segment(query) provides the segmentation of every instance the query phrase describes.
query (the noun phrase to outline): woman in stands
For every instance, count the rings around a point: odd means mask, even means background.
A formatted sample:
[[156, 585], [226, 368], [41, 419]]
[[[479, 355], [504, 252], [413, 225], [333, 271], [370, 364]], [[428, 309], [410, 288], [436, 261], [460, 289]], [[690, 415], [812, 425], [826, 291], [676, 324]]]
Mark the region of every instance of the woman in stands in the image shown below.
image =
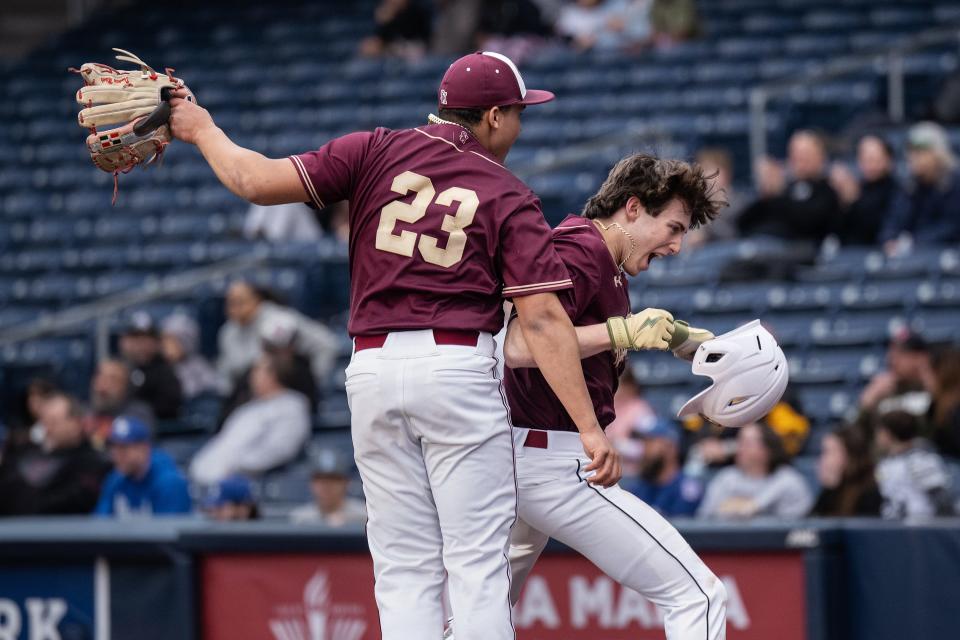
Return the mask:
[[934, 381], [930, 409], [927, 416], [929, 428], [928, 436], [934, 443], [942, 455], [960, 459], [960, 348], [950, 347], [940, 352], [935, 356], [933, 364]]
[[846, 424], [823, 437], [816, 475], [822, 488], [810, 515], [824, 517], [879, 517], [882, 500], [874, 475], [875, 468], [868, 441], [861, 430]]
[[780, 437], [767, 425], [753, 422], [739, 430], [734, 467], [723, 468], [709, 484], [703, 501], [697, 513], [698, 517], [713, 518], [749, 518], [759, 516], [773, 516], [783, 518], [798, 518], [807, 514], [812, 504], [812, 496], [806, 482], [799, 472], [791, 466]]

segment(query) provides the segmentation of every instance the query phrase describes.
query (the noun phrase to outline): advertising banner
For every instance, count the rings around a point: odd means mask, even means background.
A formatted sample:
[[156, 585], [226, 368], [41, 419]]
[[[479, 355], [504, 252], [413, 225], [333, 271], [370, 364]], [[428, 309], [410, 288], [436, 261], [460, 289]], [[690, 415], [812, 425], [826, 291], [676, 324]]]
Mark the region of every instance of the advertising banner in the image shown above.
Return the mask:
[[[377, 640], [380, 636], [373, 586], [372, 562], [367, 555], [253, 555], [211, 555], [203, 560], [203, 639], [208, 640], [232, 640], [243, 637], [261, 637], [273, 640]], [[527, 582], [521, 599], [514, 611], [519, 640], [663, 640], [663, 624], [656, 607], [631, 590], [622, 588], [582, 557], [572, 554], [549, 554], [542, 557]], [[805, 572], [800, 552], [706, 554], [703, 558], [724, 583], [728, 593], [728, 639], [733, 640], [806, 640]]]
[[94, 575], [92, 563], [73, 565], [21, 567], [6, 565], [0, 570], [0, 640], [94, 640]]

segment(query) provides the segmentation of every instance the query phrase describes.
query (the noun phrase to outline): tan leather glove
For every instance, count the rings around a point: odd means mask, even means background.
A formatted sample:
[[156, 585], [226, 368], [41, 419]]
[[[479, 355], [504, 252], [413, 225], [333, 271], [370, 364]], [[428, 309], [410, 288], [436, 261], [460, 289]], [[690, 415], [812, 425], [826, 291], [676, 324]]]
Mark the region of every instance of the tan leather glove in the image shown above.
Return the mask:
[[674, 330], [673, 317], [668, 311], [654, 308], [648, 308], [637, 314], [624, 317], [612, 317], [607, 320], [607, 327], [613, 348], [619, 349], [642, 350], [667, 350]]
[[697, 350], [701, 343], [712, 339], [716, 336], [708, 330], [692, 327], [682, 320], [674, 320], [674, 331], [669, 346], [670, 349], [676, 357], [688, 361], [692, 361]]

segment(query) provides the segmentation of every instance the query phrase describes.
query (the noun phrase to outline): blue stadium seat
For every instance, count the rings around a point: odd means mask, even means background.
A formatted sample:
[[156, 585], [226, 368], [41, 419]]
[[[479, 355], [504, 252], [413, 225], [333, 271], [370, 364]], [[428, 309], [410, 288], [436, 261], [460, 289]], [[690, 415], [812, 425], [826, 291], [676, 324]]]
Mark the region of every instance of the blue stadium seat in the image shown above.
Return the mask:
[[635, 312], [649, 307], [665, 309], [671, 312], [675, 317], [682, 318], [690, 316], [694, 308], [694, 296], [701, 290], [700, 286], [687, 287], [678, 286], [664, 288], [648, 287], [641, 290], [636, 295], [632, 295], [631, 304]]
[[763, 323], [771, 332], [788, 355], [794, 351], [803, 349], [812, 343], [812, 329], [816, 324], [827, 320], [828, 316], [818, 311], [797, 311], [788, 313], [768, 314], [763, 317]]
[[630, 366], [634, 376], [640, 384], [646, 387], [686, 384], [692, 383], [695, 379], [692, 375], [689, 363], [679, 359], [668, 353], [646, 353], [630, 358]]
[[302, 503], [311, 502], [310, 486], [311, 468], [308, 462], [302, 461], [268, 473], [260, 479], [261, 489], [261, 498], [266, 501], [275, 502]]
[[29, 341], [13, 347], [6, 347], [2, 355], [4, 362], [31, 365], [50, 363], [59, 366], [69, 365], [71, 363], [90, 363], [92, 358], [92, 346], [88, 341], [82, 338], [43, 338]]
[[846, 309], [889, 309], [902, 313], [907, 313], [912, 309], [917, 298], [917, 291], [920, 284], [920, 280], [898, 280], [882, 282], [870, 282], [860, 285], [847, 285], [843, 287], [840, 299], [842, 307]]
[[789, 361], [791, 382], [798, 384], [859, 384], [868, 379], [879, 370], [883, 362], [883, 355], [877, 353], [876, 349], [864, 350], [833, 349], [825, 351], [813, 351], [802, 357], [790, 357]]
[[843, 290], [850, 285], [810, 284], [787, 285], [772, 285], [766, 292], [767, 302], [771, 311], [818, 311], [822, 313], [827, 313], [837, 307], [842, 295]]
[[182, 470], [186, 470], [189, 466], [190, 461], [194, 456], [207, 441], [210, 437], [206, 434], [176, 435], [160, 435], [156, 442], [156, 446], [160, 449], [168, 453]]
[[903, 316], [891, 313], [870, 311], [851, 314], [844, 314], [831, 319], [826, 318], [818, 319], [811, 324], [810, 335], [813, 343], [823, 346], [865, 345], [886, 343], [895, 328], [903, 325], [905, 320]]
[[765, 311], [767, 302], [762, 292], [762, 285], [752, 283], [739, 285], [726, 285], [713, 288], [709, 287], [698, 290], [693, 297], [694, 308], [700, 314], [742, 312], [748, 315], [760, 315]]
[[854, 392], [846, 388], [839, 388], [834, 385], [824, 386], [811, 386], [797, 386], [797, 393], [799, 397], [803, 413], [820, 424], [847, 419], [856, 408], [858, 399]]
[[922, 307], [948, 307], [960, 309], [960, 279], [954, 278], [944, 278], [936, 282], [928, 281], [923, 281], [917, 286], [916, 295], [916, 301]]
[[331, 393], [321, 399], [317, 414], [314, 423], [316, 428], [321, 430], [334, 429], [341, 429], [349, 427], [350, 423], [350, 413], [346, 395], [345, 393]]
[[940, 270], [941, 258], [944, 248], [936, 246], [917, 247], [907, 255], [897, 257], [885, 258], [879, 253], [871, 254], [865, 263], [867, 276], [871, 279], [880, 279], [884, 280], [900, 278], [914, 278], [936, 274]]
[[928, 340], [936, 342], [960, 340], [960, 313], [954, 309], [921, 309], [914, 313], [910, 321], [910, 326], [921, 334]]

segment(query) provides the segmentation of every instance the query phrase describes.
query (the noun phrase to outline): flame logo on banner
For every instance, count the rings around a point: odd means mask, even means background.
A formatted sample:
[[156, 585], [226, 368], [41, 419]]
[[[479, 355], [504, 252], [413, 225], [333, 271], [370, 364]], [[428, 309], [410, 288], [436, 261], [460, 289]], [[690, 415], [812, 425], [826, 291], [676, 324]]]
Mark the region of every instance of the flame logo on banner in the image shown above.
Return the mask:
[[331, 602], [330, 581], [326, 572], [319, 570], [304, 584], [303, 597], [303, 609], [300, 616], [294, 615], [270, 620], [269, 624], [274, 640], [362, 640], [368, 624], [362, 617], [335, 614], [335, 605]]

